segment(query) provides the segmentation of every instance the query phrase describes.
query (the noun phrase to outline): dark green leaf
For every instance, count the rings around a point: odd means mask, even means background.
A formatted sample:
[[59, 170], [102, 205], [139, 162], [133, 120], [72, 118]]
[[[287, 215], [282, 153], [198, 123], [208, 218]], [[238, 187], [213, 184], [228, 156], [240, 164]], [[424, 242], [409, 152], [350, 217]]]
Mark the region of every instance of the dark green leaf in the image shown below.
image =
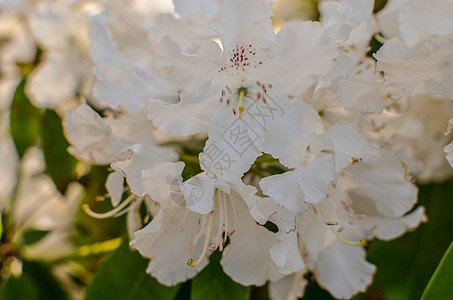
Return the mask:
[[452, 242], [440, 262], [428, 284], [422, 296], [422, 300], [441, 299], [447, 299], [452, 296], [453, 286], [453, 242]]
[[87, 288], [86, 296], [86, 300], [94, 300], [129, 299], [134, 300], [147, 299], [172, 300], [178, 291], [179, 286], [173, 287], [166, 287], [161, 285], [154, 279], [145, 273], [148, 261], [142, 257], [136, 252], [132, 252], [129, 248], [127, 239], [121, 245], [105, 262], [98, 271], [90, 284]]
[[211, 256], [209, 265], [196, 277], [192, 280], [191, 293], [191, 300], [220, 300], [224, 299], [227, 300], [231, 299], [240, 300], [246, 300], [250, 298], [250, 294], [251, 288], [240, 285], [232, 281], [223, 271], [220, 265], [220, 253], [216, 252]]
[[42, 112], [31, 104], [24, 90], [27, 79], [23, 79], [17, 87], [13, 97], [10, 112], [10, 127], [11, 135], [14, 141], [19, 156], [22, 157], [27, 149], [31, 146], [35, 144], [40, 132]]
[[4, 283], [0, 293], [0, 300], [39, 300], [39, 296], [38, 287], [31, 277], [27, 274], [22, 274], [19, 278], [11, 275]]
[[49, 233], [49, 231], [39, 230], [27, 230], [22, 233], [20, 245], [30, 245], [36, 243]]
[[75, 179], [75, 175], [74, 168], [77, 160], [66, 151], [69, 145], [64, 136], [60, 117], [52, 110], [46, 110], [44, 114], [41, 136], [43, 151], [46, 164], [46, 173], [51, 177], [58, 189], [63, 193], [66, 189], [68, 184]]
[[38, 287], [39, 298], [42, 300], [52, 299], [53, 300], [64, 300], [68, 299], [67, 295], [58, 282], [49, 271], [42, 265], [36, 262], [23, 261], [23, 268], [24, 274], [28, 274], [34, 281]]

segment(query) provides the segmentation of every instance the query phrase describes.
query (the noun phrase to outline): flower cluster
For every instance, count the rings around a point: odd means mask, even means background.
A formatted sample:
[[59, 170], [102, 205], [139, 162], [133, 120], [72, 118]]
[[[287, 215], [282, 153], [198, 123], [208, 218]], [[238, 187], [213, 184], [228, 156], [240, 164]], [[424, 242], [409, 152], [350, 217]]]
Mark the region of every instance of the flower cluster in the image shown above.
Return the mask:
[[[241, 285], [268, 285], [271, 299], [296, 299], [304, 294], [308, 272], [335, 298], [349, 298], [367, 289], [377, 268], [366, 260], [365, 244], [373, 239], [392, 240], [427, 221], [423, 206], [416, 206], [418, 190], [414, 182], [440, 181], [453, 176], [453, 76], [453, 23], [450, 14], [453, 4], [450, 0], [389, 0], [385, 8], [374, 15], [374, 0], [324, 0], [319, 3], [320, 21], [274, 19], [271, 0], [174, 0], [172, 8], [156, 2], [115, 0], [111, 1], [79, 1], [35, 4], [32, 0], [17, 6], [11, 1], [0, 2], [0, 8], [11, 14], [9, 22], [28, 19], [24, 30], [32, 30], [35, 41], [29, 41], [27, 32], [15, 35], [16, 40], [7, 42], [25, 62], [35, 59], [35, 43], [45, 48], [41, 64], [28, 76], [27, 89], [32, 103], [38, 107], [56, 109], [63, 117], [64, 133], [70, 144], [68, 151], [80, 161], [97, 165], [110, 165], [111, 169], [105, 184], [113, 209], [106, 213], [95, 213], [87, 204], [82, 207], [91, 217], [104, 218], [126, 214], [130, 245], [150, 260], [146, 271], [162, 284], [172, 286], [192, 278], [208, 265], [210, 255], [216, 251], [222, 252], [220, 263], [225, 273]], [[5, 153], [13, 146], [7, 134], [0, 150]], [[19, 58], [6, 56], [6, 67]], [[370, 39], [381, 45], [378, 49], [370, 49]], [[4, 164], [16, 168], [8, 157]], [[82, 104], [75, 97], [76, 93], [83, 98]], [[10, 78], [16, 85], [19, 76]]]

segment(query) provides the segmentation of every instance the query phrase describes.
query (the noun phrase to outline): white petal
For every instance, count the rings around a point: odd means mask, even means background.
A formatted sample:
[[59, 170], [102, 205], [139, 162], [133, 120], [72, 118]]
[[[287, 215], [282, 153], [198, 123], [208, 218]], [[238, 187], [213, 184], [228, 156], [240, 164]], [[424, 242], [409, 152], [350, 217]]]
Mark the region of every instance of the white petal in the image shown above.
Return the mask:
[[161, 207], [171, 206], [175, 204], [182, 206], [184, 203], [184, 197], [181, 191], [182, 177], [182, 172], [184, 168], [184, 163], [182, 162], [171, 163], [167, 162], [157, 164], [153, 169], [147, 169], [142, 171], [142, 184], [145, 191], [150, 197], [161, 205]]
[[370, 162], [376, 161], [379, 157], [379, 147], [377, 144], [368, 142], [361, 132], [358, 127], [350, 124], [335, 124], [328, 129], [326, 133], [332, 141], [334, 146], [335, 168], [336, 175], [340, 173], [347, 167], [357, 162]]
[[150, 69], [144, 70], [134, 65], [119, 54], [116, 48], [111, 41], [107, 33], [107, 19], [105, 15], [100, 15], [93, 18], [90, 28], [90, 39], [91, 37], [90, 51], [92, 58], [97, 65], [94, 70], [97, 80], [94, 89], [94, 93], [98, 98], [106, 101], [110, 107], [115, 108], [121, 106], [125, 108], [130, 114], [134, 115], [145, 108], [147, 102], [150, 96], [156, 97], [167, 100], [177, 99], [178, 95], [177, 88], [163, 79], [156, 75], [154, 70]]
[[215, 192], [216, 180], [207, 176], [206, 177], [206, 173], [201, 173], [186, 181], [182, 184], [181, 189], [184, 195], [185, 199], [185, 204], [187, 208], [194, 212], [202, 214], [207, 214], [214, 209], [214, 204], [213, 197]]
[[43, 60], [30, 76], [26, 89], [32, 103], [36, 106], [42, 108], [50, 107], [55, 108], [74, 97], [80, 84], [82, 74], [89, 72], [91, 68], [91, 64], [78, 57], [80, 54], [71, 49], [59, 49], [59, 51], [47, 51]]
[[289, 24], [280, 30], [277, 36], [277, 45], [279, 45], [279, 51], [270, 62], [264, 65], [262, 78], [257, 78], [265, 83], [270, 82], [276, 89], [287, 92], [295, 96], [299, 95], [308, 89], [315, 81], [320, 76], [325, 75], [332, 70], [334, 59], [338, 54], [338, 48], [335, 42], [326, 34], [324, 29], [320, 23], [314, 22], [298, 23]]
[[317, 266], [314, 271], [318, 283], [329, 291], [336, 298], [348, 299], [360, 291], [365, 291], [367, 287], [371, 282], [376, 269], [376, 267], [365, 260], [365, 252], [362, 247], [347, 245], [339, 241], [337, 241], [320, 253]]
[[[131, 243], [142, 255], [151, 259], [147, 269], [147, 271], [161, 283], [167, 285], [175, 285], [193, 277], [208, 264], [208, 260], [206, 256], [200, 265], [196, 267], [187, 266], [187, 261], [191, 256], [187, 247], [191, 245], [197, 233], [197, 229], [200, 215], [189, 212], [185, 218], [187, 209], [178, 207], [173, 208], [163, 208], [157, 216], [146, 227], [135, 233], [135, 238]], [[195, 258], [200, 255], [202, 243], [198, 243], [193, 254]], [[204, 236], [200, 237], [203, 241]]]
[[302, 272], [288, 275], [276, 281], [271, 281], [269, 284], [269, 289], [270, 299], [275, 300], [296, 300], [300, 298], [304, 295], [305, 288], [308, 283], [308, 281], [304, 278]]
[[301, 271], [306, 267], [299, 252], [297, 237], [297, 233], [294, 231], [289, 233], [281, 232], [277, 232], [278, 243], [274, 244], [270, 250], [271, 257], [277, 266], [280, 273], [287, 275], [293, 273]]
[[279, 230], [288, 233], [296, 229], [296, 217], [295, 213], [289, 210], [278, 205], [273, 199], [266, 197], [265, 198], [257, 197], [258, 199], [252, 207], [250, 212], [255, 219], [258, 223], [264, 225], [267, 221], [271, 221], [273, 223], [278, 226]]
[[212, 20], [211, 27], [216, 30], [221, 38], [224, 50], [227, 52], [239, 44], [259, 44], [263, 49], [268, 43], [273, 41], [275, 37], [270, 18], [274, 15], [266, 2], [262, 0], [252, 0], [248, 1], [236, 0], [223, 1], [218, 11]]
[[350, 32], [371, 15], [375, 1], [369, 0], [345, 0], [343, 1], [325, 1], [321, 2], [319, 8], [321, 15], [321, 21], [322, 23], [333, 37], [339, 42], [341, 42], [348, 38]]
[[111, 129], [97, 113], [86, 104], [82, 104], [77, 108], [67, 113], [63, 121], [65, 135], [73, 147], [69, 148], [69, 152], [83, 160], [96, 164], [107, 164], [114, 160], [114, 156], [110, 147], [110, 139]]
[[316, 110], [310, 105], [298, 98], [290, 103], [286, 96], [280, 94], [278, 98], [273, 99], [269, 98], [265, 104], [261, 103], [253, 107], [246, 110], [245, 115], [250, 114], [254, 122], [248, 127], [250, 135], [256, 134], [257, 137], [254, 143], [258, 149], [279, 159], [281, 163], [288, 167], [296, 167], [304, 160], [306, 148], [310, 145], [310, 139], [315, 134], [321, 133], [324, 127], [320, 118]]
[[378, 70], [384, 72], [386, 83], [391, 86], [402, 88], [405, 93], [410, 96], [426, 93], [438, 93], [453, 99], [453, 58], [451, 54], [453, 51], [453, 40], [449, 39], [433, 38], [425, 42], [421, 42], [412, 48], [409, 48], [405, 45], [403, 40], [400, 38], [387, 41], [374, 56], [378, 61], [377, 66]]
[[220, 0], [198, 0], [189, 2], [184, 0], [174, 0], [175, 12], [179, 14], [180, 16], [185, 17], [204, 17], [210, 19], [213, 17], [219, 8]]
[[446, 157], [450, 165], [453, 167], [453, 142], [444, 147], [444, 151], [446, 155]]
[[305, 166], [298, 168], [293, 171], [289, 171], [283, 174], [274, 175], [264, 178], [260, 181], [260, 186], [264, 193], [272, 198], [281, 205], [293, 211], [300, 212], [306, 210], [306, 203], [319, 203], [326, 197], [329, 184], [334, 181], [334, 164], [332, 155], [326, 155]]
[[233, 181], [248, 171], [255, 160], [261, 153], [254, 144], [257, 136], [250, 136], [248, 129], [248, 125], [243, 119], [235, 117], [230, 110], [222, 110], [211, 122], [209, 132], [209, 138], [207, 141], [202, 153], [199, 156], [201, 167], [209, 173], [214, 175], [219, 178], [223, 178], [227, 181]]
[[209, 120], [212, 117], [213, 111], [210, 107], [212, 105], [210, 97], [203, 99], [205, 95], [198, 97], [191, 97], [184, 93], [181, 96], [181, 100], [176, 104], [171, 104], [161, 100], [155, 99], [150, 99], [147, 108], [147, 116], [159, 130], [167, 134], [187, 136], [202, 132], [206, 132], [208, 130]]
[[153, 55], [154, 57], [154, 64], [157, 69], [165, 68], [170, 72], [174, 80], [188, 92], [193, 93], [199, 93], [200, 87], [211, 81], [206, 76], [211, 72], [215, 72], [213, 69], [215, 61], [221, 56], [221, 50], [216, 42], [209, 40], [203, 41], [200, 48], [197, 53], [193, 54], [183, 52], [176, 42], [169, 36], [165, 36], [155, 47]]
[[428, 2], [426, 1], [414, 0], [416, 1], [410, 1], [405, 5], [401, 7], [401, 11], [399, 17], [399, 29], [408, 47], [414, 47], [418, 42], [435, 37], [451, 35], [453, 32], [453, 21], [451, 17], [451, 13], [453, 10], [453, 3], [448, 0], [432, 0]]
[[380, 217], [369, 216], [364, 220], [357, 220], [357, 226], [360, 226], [365, 235], [366, 235], [366, 239], [372, 239], [374, 236], [382, 240], [389, 240], [394, 239], [399, 237], [405, 233], [414, 229], [418, 227], [422, 222], [426, 222], [427, 220], [424, 207], [418, 207], [417, 209], [410, 213], [400, 218], [396, 218]]
[[337, 95], [338, 99], [347, 110], [359, 112], [370, 112], [381, 113], [389, 97], [390, 92], [382, 83], [382, 75], [375, 72], [375, 60], [369, 59], [362, 61], [362, 63], [351, 72], [354, 74], [348, 74], [348, 78], [339, 78], [332, 83], [332, 88]]
[[114, 170], [121, 171], [125, 176], [132, 193], [139, 197], [143, 197], [146, 193], [146, 192], [142, 184], [142, 170], [151, 169], [157, 164], [163, 162], [173, 161], [177, 159], [177, 154], [170, 149], [154, 146], [149, 146], [145, 147], [139, 144], [136, 144], [128, 150], [131, 154], [130, 158], [113, 162], [112, 167]]
[[115, 207], [120, 203], [122, 196], [124, 188], [123, 189], [124, 177], [121, 173], [117, 172], [113, 172], [108, 175], [105, 185], [107, 191], [109, 196], [111, 199], [112, 205]]
[[235, 201], [237, 216], [237, 225], [235, 233], [230, 236], [230, 243], [225, 249], [220, 263], [226, 273], [235, 281], [243, 285], [262, 285], [268, 280], [275, 280], [281, 277], [270, 257], [270, 248], [278, 241], [273, 233], [261, 226], [257, 225], [249, 213], [248, 209], [243, 201]]
[[[406, 167], [399, 161], [395, 157], [391, 152], [382, 149], [380, 161], [372, 163], [363, 163], [356, 164], [347, 169], [346, 174], [351, 183], [350, 187], [346, 190], [352, 199], [368, 198], [372, 199], [378, 211], [385, 216], [396, 217], [400, 217], [412, 208], [417, 199], [417, 187], [411, 182], [411, 178], [408, 176]], [[341, 177], [339, 181], [341, 184]]]
[[[444, 147], [444, 151], [446, 155], [446, 157], [451, 166], [453, 167], [453, 142]], [[453, 118], [449, 120], [449, 122], [448, 129], [446, 134], [449, 134], [453, 129]]]

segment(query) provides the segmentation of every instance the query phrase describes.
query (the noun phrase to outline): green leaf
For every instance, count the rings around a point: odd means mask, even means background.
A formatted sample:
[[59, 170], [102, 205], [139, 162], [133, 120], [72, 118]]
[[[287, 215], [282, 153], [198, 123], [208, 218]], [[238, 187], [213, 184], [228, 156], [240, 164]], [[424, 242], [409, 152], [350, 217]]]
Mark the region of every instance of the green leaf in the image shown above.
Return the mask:
[[452, 296], [453, 278], [453, 242], [452, 242], [442, 258], [438, 266], [430, 280], [421, 298], [422, 300], [439, 299], [448, 299]]
[[23, 270], [24, 274], [29, 275], [33, 279], [35, 284], [39, 287], [38, 291], [39, 299], [44, 300], [48, 299], [57, 300], [64, 300], [68, 299], [66, 292], [62, 289], [59, 283], [53, 276], [48, 269], [39, 263], [27, 261], [23, 261]]
[[34, 281], [29, 275], [24, 273], [20, 276], [16, 277], [12, 275], [5, 281], [2, 287], [0, 294], [0, 300], [39, 300], [39, 296], [38, 287]]
[[40, 230], [33, 230], [29, 229], [31, 230], [27, 230], [22, 233], [21, 238], [20, 244], [24, 246], [33, 244], [37, 242], [46, 236], [49, 232], [50, 231]]
[[233, 282], [223, 271], [220, 265], [220, 253], [216, 252], [211, 256], [209, 265], [196, 277], [192, 280], [191, 293], [191, 300], [220, 300], [224, 299], [227, 300], [231, 299], [240, 300], [249, 300], [251, 289]]
[[161, 285], [149, 275], [145, 273], [148, 261], [142, 257], [136, 252], [132, 252], [129, 248], [127, 239], [125, 239], [118, 249], [108, 258], [98, 271], [88, 287], [85, 299], [90, 300], [132, 299], [136, 300], [145, 299], [149, 299], [170, 300], [174, 298], [180, 286], [172, 287], [166, 287]]
[[24, 90], [26, 82], [25, 77], [18, 85], [14, 94], [10, 110], [10, 131], [18, 153], [21, 158], [28, 148], [36, 143], [41, 127], [41, 118], [42, 114], [40, 110], [32, 105]]
[[43, 125], [41, 135], [42, 146], [46, 165], [46, 172], [52, 179], [59, 190], [63, 193], [66, 189], [68, 184], [76, 179], [74, 168], [75, 170], [76, 160], [67, 151], [69, 144], [64, 137], [62, 123], [60, 118], [54, 111], [46, 109], [43, 118]]

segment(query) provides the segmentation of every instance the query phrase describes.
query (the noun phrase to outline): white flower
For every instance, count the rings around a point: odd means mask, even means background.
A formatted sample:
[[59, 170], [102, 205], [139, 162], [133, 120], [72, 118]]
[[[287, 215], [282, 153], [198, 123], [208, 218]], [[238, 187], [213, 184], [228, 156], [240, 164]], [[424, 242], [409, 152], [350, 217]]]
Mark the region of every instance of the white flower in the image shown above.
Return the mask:
[[[154, 126], [145, 118], [143, 114], [132, 117], [128, 115], [124, 115], [116, 118], [112, 117], [102, 118], [91, 108], [87, 104], [82, 104], [77, 108], [67, 113], [64, 119], [64, 127], [65, 135], [72, 145], [69, 149], [69, 152], [83, 160], [96, 164], [112, 164], [113, 169], [120, 172], [126, 178], [132, 193], [139, 197], [144, 196], [144, 190], [141, 181], [141, 170], [153, 167], [156, 163], [167, 161], [173, 161], [177, 159], [176, 153], [169, 149], [157, 146], [153, 136]], [[108, 186], [111, 186], [110, 180], [120, 181], [117, 177], [109, 177]]]
[[451, 54], [453, 51], [453, 38], [448, 38], [440, 37], [421, 42], [412, 48], [408, 48], [401, 37], [387, 41], [374, 56], [378, 60], [377, 67], [379, 71], [383, 71], [385, 75], [385, 83], [390, 86], [394, 87], [401, 88], [407, 96], [413, 96], [426, 93], [435, 93], [444, 95], [451, 99], [453, 98], [453, 85], [452, 80], [453, 76], [453, 58]]
[[[330, 71], [337, 52], [336, 44], [326, 35], [322, 26], [316, 22], [294, 23], [283, 28], [275, 35], [269, 17], [273, 15], [264, 1], [255, 0], [251, 1], [232, 1], [224, 2], [210, 24], [220, 36], [223, 48], [213, 41], [205, 41], [196, 54], [185, 53], [170, 37], [166, 37], [156, 46], [154, 63], [157, 68], [171, 72], [176, 82], [182, 86], [181, 101], [175, 105], [153, 98], [148, 105], [148, 116], [161, 131], [170, 134], [189, 135], [209, 130], [209, 138], [204, 151], [200, 156], [201, 165], [206, 170], [220, 177], [227, 176], [235, 177], [243, 174], [262, 151], [281, 159], [284, 164], [293, 165], [295, 160], [294, 146], [284, 148], [277, 146], [282, 140], [298, 146], [306, 141], [307, 137], [322, 130], [322, 125], [315, 111], [302, 101], [299, 95], [311, 86], [319, 76]], [[217, 160], [218, 155], [222, 161]]]
[[406, 164], [411, 174], [421, 183], [436, 181], [441, 181], [452, 176], [453, 172], [443, 154], [443, 148], [447, 143], [451, 141], [451, 135], [444, 136], [445, 127], [449, 119], [453, 114], [453, 102], [442, 97], [433, 97], [426, 95], [420, 95], [415, 97], [406, 99], [408, 101], [400, 101], [389, 107], [381, 115], [369, 115], [361, 117], [360, 124], [361, 128], [368, 138], [376, 142], [382, 147], [392, 151], [400, 160]]
[[[249, 210], [260, 198], [255, 195], [256, 189], [239, 181], [229, 183], [209, 177], [206, 173], [199, 174], [182, 183], [181, 173], [184, 163], [167, 164], [158, 164], [155, 168], [143, 171], [143, 183], [148, 194], [160, 204], [161, 208], [158, 214], [146, 227], [135, 233], [135, 238], [131, 244], [143, 254], [151, 259], [147, 271], [165, 285], [174, 285], [196, 275], [208, 262], [206, 255], [219, 248], [223, 252], [221, 264], [225, 272], [234, 280], [244, 285], [261, 285], [270, 279], [276, 280], [281, 277], [271, 259], [270, 249], [277, 241], [274, 234], [256, 223]], [[223, 249], [227, 238], [231, 242]]]
[[131, 7], [119, 3], [119, 9], [115, 6], [106, 10], [105, 14], [93, 17], [90, 28], [90, 54], [96, 65], [95, 70], [97, 81], [94, 88], [94, 93], [98, 98], [104, 100], [111, 108], [123, 107], [131, 114], [135, 114], [144, 109], [150, 97], [156, 97], [170, 103], [175, 103], [179, 100], [180, 86], [171, 81], [167, 73], [155, 71], [149, 52], [162, 37], [170, 33], [187, 49], [191, 50], [199, 47], [201, 39], [206, 39], [214, 36], [214, 32], [207, 27], [207, 21], [199, 21], [204, 12], [203, 8], [199, 13], [196, 9], [204, 6], [211, 1], [200, 1], [199, 7], [192, 2], [188, 6], [185, 1], [180, 3], [175, 3], [175, 10], [180, 13], [181, 18], [177, 18], [174, 14], [155, 14], [157, 10], [149, 9], [146, 14], [141, 6]]
[[[278, 203], [296, 212], [296, 229], [297, 235], [291, 232], [285, 234], [281, 225], [277, 237], [286, 240], [286, 246], [297, 242], [301, 245], [298, 254], [292, 253], [294, 259], [301, 253], [306, 268], [298, 271], [300, 276], [309, 271], [313, 272], [319, 284], [327, 289], [336, 298], [349, 298], [360, 291], [364, 291], [371, 282], [376, 268], [365, 260], [365, 251], [361, 246], [367, 241], [376, 237], [385, 240], [396, 238], [406, 231], [417, 227], [425, 219], [423, 207], [418, 209], [407, 215], [416, 201], [417, 189], [411, 182], [406, 169], [389, 151], [380, 150], [376, 143], [370, 143], [356, 126], [346, 124], [342, 125], [337, 124], [329, 127], [319, 141], [320, 153], [327, 152], [331, 153], [314, 160], [306, 165], [284, 173], [263, 178], [260, 183], [263, 193], [272, 197]], [[276, 294], [275, 285], [271, 284], [271, 291], [277, 299], [282, 295]], [[287, 212], [277, 211], [273, 219], [282, 214], [286, 216]], [[288, 284], [296, 279], [291, 275], [286, 279]], [[278, 266], [281, 257], [272, 257]], [[288, 293], [296, 293], [298, 290], [292, 290]]]
[[64, 195], [59, 192], [53, 183], [51, 178], [43, 173], [45, 166], [42, 154], [37, 148], [30, 148], [26, 153], [21, 162], [21, 176], [17, 196], [14, 202], [14, 215], [12, 216], [15, 233], [13, 237], [15, 243], [24, 230], [40, 230], [49, 232], [42, 239], [24, 249], [24, 255], [30, 259], [50, 259], [68, 254], [74, 249], [71, 240], [71, 233], [74, 228], [74, 218], [80, 203], [82, 192], [82, 186], [76, 183], [71, 183], [68, 187]]

